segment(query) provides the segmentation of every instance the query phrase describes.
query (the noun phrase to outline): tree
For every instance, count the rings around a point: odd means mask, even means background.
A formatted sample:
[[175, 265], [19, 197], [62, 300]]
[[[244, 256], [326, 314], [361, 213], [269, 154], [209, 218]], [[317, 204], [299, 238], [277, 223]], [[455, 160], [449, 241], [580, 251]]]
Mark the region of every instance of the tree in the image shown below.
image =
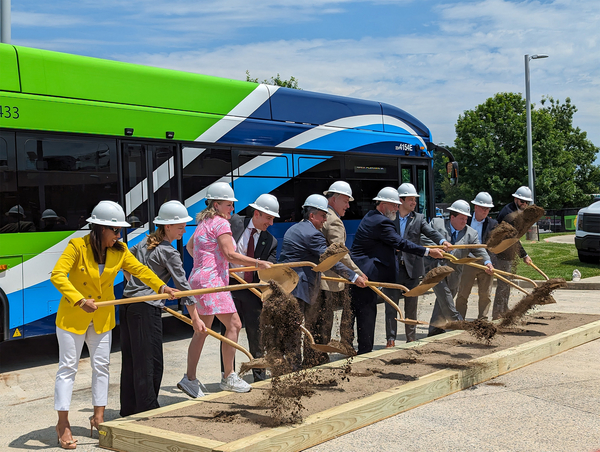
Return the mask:
[[246, 81], [257, 83], [262, 83], [276, 86], [289, 88], [301, 90], [298, 85], [298, 81], [295, 77], [291, 76], [289, 80], [282, 80], [279, 73], [278, 73], [276, 77], [271, 77], [270, 80], [265, 79], [261, 82], [259, 82], [258, 78], [251, 78], [249, 71], [250, 70], [246, 70]]
[[[447, 195], [454, 194], [454, 200], [459, 193], [464, 198], [475, 195], [480, 191], [489, 191], [498, 206], [512, 201], [512, 194], [520, 185], [528, 185], [528, 168], [526, 146], [526, 105], [522, 95], [515, 93], [499, 93], [473, 110], [469, 110], [459, 117], [456, 125], [455, 156], [460, 166], [460, 189], [450, 191], [446, 190]], [[577, 110], [568, 97], [564, 104], [550, 97], [542, 99], [543, 107], [537, 110], [532, 106], [532, 134], [536, 196], [536, 203], [546, 208], [581, 207], [591, 202], [590, 194], [598, 191], [600, 183], [600, 167], [593, 164], [596, 155], [600, 149], [588, 140], [585, 132], [573, 127], [573, 115]]]

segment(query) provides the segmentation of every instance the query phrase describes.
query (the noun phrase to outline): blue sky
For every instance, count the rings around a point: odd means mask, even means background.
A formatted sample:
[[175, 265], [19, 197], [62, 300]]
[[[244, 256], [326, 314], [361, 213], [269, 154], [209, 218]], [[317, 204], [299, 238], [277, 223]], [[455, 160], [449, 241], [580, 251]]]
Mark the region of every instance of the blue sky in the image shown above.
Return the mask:
[[538, 103], [544, 94], [562, 100], [569, 96], [579, 110], [575, 117], [575, 125], [586, 131], [594, 144], [600, 147], [600, 2], [588, 0], [520, 1], [494, 0], [442, 1], [424, 0], [388, 0], [356, 1], [334, 0], [275, 1], [219, 0], [193, 1], [184, 0], [70, 1], [12, 0], [12, 40], [15, 44], [244, 80], [246, 70], [262, 80], [278, 73], [285, 79], [295, 75], [303, 89], [381, 101], [403, 108], [428, 125], [436, 142], [453, 143], [455, 123], [460, 113], [473, 108], [498, 92], [524, 92], [524, 54], [546, 53], [550, 58], [531, 61], [531, 101]]

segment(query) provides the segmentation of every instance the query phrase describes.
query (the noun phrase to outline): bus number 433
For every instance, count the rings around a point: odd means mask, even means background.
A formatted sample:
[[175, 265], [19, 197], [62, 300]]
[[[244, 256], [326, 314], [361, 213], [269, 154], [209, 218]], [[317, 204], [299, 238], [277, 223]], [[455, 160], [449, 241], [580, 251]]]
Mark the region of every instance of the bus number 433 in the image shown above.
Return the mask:
[[18, 119], [19, 117], [19, 108], [15, 106], [0, 106], [0, 117]]

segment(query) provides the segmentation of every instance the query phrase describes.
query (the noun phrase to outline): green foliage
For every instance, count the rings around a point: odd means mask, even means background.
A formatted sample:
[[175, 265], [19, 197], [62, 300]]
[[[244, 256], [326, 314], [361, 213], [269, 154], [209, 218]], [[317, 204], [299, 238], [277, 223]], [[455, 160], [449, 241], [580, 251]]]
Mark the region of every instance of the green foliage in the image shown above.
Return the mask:
[[291, 76], [289, 80], [282, 80], [279, 73], [278, 73], [276, 77], [272, 77], [268, 80], [266, 79], [261, 82], [259, 82], [258, 78], [251, 78], [249, 71], [250, 70], [246, 70], [246, 81], [257, 83], [267, 84], [276, 86], [289, 88], [301, 90], [298, 85], [298, 81], [295, 77]]
[[[446, 196], [455, 199], [473, 197], [480, 191], [488, 191], [493, 197], [496, 205], [503, 205], [513, 200], [511, 195], [519, 186], [528, 184], [526, 133], [526, 103], [522, 96], [516, 93], [498, 93], [492, 98], [459, 116], [456, 126], [456, 137], [454, 154], [460, 166], [459, 189], [446, 191]], [[589, 194], [597, 192], [600, 185], [600, 168], [593, 163], [599, 149], [588, 140], [585, 132], [573, 127], [573, 115], [577, 110], [568, 97], [564, 103], [550, 97], [542, 99], [542, 108], [536, 109], [532, 105], [532, 134], [536, 198], [536, 204], [548, 208], [579, 207], [588, 205], [591, 201]]]

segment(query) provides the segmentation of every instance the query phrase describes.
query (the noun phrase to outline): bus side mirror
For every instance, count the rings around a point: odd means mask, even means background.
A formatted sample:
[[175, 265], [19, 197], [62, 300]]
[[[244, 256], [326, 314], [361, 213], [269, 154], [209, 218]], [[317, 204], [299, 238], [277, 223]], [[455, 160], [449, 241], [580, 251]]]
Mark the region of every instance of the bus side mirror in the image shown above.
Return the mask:
[[446, 166], [447, 174], [450, 181], [450, 185], [454, 186], [458, 184], [458, 175], [459, 173], [458, 162], [454, 161], [450, 162], [448, 162]]

